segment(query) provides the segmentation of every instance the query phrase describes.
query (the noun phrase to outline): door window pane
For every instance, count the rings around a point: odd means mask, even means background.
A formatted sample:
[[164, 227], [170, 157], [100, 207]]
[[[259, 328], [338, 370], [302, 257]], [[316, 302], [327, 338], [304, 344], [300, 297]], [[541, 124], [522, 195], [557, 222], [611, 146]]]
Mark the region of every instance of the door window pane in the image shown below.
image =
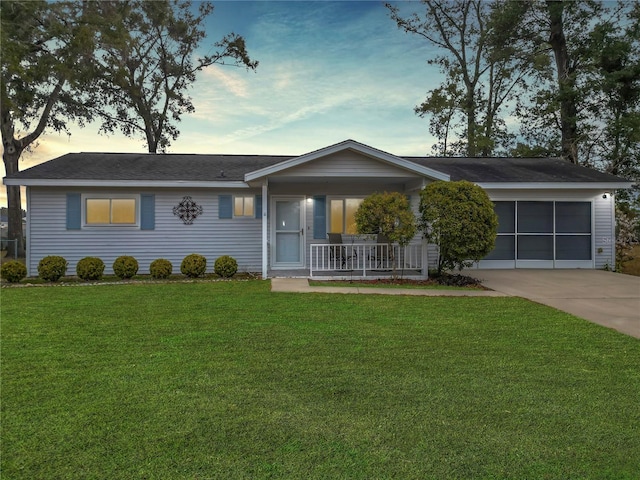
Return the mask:
[[298, 201], [278, 201], [276, 204], [276, 231], [298, 231], [301, 229], [300, 222], [300, 206]]
[[556, 202], [556, 233], [591, 233], [591, 202]]
[[560, 235], [556, 237], [556, 260], [591, 260], [591, 235]]
[[515, 260], [515, 235], [499, 235], [496, 239], [495, 247], [483, 260]]
[[518, 210], [518, 217], [517, 224], [519, 233], [553, 233], [553, 202], [518, 202], [517, 206]]
[[518, 253], [517, 258], [520, 260], [553, 260], [553, 235], [520, 235], [518, 238], [518, 243], [517, 247]]
[[494, 203], [494, 210], [498, 217], [498, 233], [515, 233], [515, 202], [503, 201], [499, 201]]

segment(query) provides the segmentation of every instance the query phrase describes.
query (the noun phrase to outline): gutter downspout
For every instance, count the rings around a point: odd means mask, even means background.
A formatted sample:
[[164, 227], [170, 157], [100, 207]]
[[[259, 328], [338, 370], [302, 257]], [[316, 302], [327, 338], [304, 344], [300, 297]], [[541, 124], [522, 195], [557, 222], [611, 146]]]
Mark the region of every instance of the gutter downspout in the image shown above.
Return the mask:
[[268, 179], [265, 178], [262, 185], [262, 278], [264, 279], [268, 278], [268, 207], [269, 203], [268, 198]]

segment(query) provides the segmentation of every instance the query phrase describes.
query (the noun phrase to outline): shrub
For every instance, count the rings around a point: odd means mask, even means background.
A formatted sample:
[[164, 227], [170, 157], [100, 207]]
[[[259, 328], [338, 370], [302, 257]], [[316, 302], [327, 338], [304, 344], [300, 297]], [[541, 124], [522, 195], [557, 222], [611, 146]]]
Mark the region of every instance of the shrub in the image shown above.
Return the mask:
[[130, 279], [137, 273], [139, 266], [137, 261], [134, 257], [130, 256], [119, 256], [114, 262], [112, 267], [115, 275], [122, 279]]
[[214, 266], [214, 272], [218, 275], [224, 278], [229, 278], [233, 276], [238, 270], [238, 266], [237, 262], [233, 257], [226, 255], [220, 257], [215, 261]]
[[7, 281], [11, 283], [15, 283], [19, 282], [27, 276], [27, 270], [25, 265], [18, 261], [15, 260], [4, 263], [0, 269], [0, 275]]
[[67, 269], [68, 263], [65, 258], [58, 256], [48, 256], [41, 259], [38, 265], [38, 273], [40, 278], [46, 281], [55, 282], [65, 275]]
[[153, 278], [158, 279], [164, 279], [168, 277], [172, 274], [173, 267], [170, 261], [166, 259], [161, 258], [153, 261], [150, 265], [150, 274]]
[[406, 195], [398, 192], [374, 193], [365, 198], [355, 213], [356, 231], [361, 234], [378, 234], [388, 239], [390, 243], [397, 243], [401, 246], [407, 246], [416, 234], [415, 217], [411, 209], [410, 202]]
[[200, 276], [204, 274], [206, 270], [206, 258], [203, 256], [195, 253], [186, 256], [183, 260], [181, 264], [181, 273], [191, 278], [195, 278]]
[[437, 244], [439, 248], [438, 273], [455, 268], [461, 269], [486, 256], [494, 247], [498, 223], [493, 204], [484, 190], [475, 184], [465, 181], [456, 181], [452, 182], [438, 181], [428, 185], [421, 191], [420, 212], [420, 226], [429, 242]]
[[95, 257], [85, 257], [78, 262], [76, 266], [76, 272], [79, 277], [84, 280], [101, 280], [105, 267], [105, 263], [99, 258]]

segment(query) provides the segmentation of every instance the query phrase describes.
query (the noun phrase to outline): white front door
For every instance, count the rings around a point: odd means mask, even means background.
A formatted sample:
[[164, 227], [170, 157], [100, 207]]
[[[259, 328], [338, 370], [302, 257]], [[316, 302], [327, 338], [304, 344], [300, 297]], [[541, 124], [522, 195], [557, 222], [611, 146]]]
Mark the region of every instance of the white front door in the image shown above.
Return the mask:
[[272, 247], [271, 256], [273, 268], [304, 268], [305, 223], [304, 206], [304, 197], [272, 197], [271, 214], [271, 243]]

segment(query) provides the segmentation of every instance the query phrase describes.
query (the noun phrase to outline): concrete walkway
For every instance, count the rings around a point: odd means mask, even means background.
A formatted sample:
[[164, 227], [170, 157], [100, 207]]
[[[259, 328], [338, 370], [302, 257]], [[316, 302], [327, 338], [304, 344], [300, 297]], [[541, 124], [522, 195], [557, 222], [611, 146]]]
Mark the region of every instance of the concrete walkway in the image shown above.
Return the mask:
[[423, 296], [483, 296], [502, 297], [510, 295], [496, 291], [486, 290], [455, 290], [407, 288], [389, 288], [367, 287], [318, 287], [310, 286], [307, 278], [271, 278], [271, 290], [275, 292], [321, 293], [352, 294], [404, 295]]
[[597, 270], [468, 270], [468, 274], [480, 280], [491, 291], [473, 290], [450, 290], [352, 287], [310, 287], [307, 279], [295, 278], [272, 278], [272, 291], [278, 292], [374, 294], [393, 295], [438, 296], [517, 296], [550, 306], [640, 339], [640, 277], [631, 276]]

